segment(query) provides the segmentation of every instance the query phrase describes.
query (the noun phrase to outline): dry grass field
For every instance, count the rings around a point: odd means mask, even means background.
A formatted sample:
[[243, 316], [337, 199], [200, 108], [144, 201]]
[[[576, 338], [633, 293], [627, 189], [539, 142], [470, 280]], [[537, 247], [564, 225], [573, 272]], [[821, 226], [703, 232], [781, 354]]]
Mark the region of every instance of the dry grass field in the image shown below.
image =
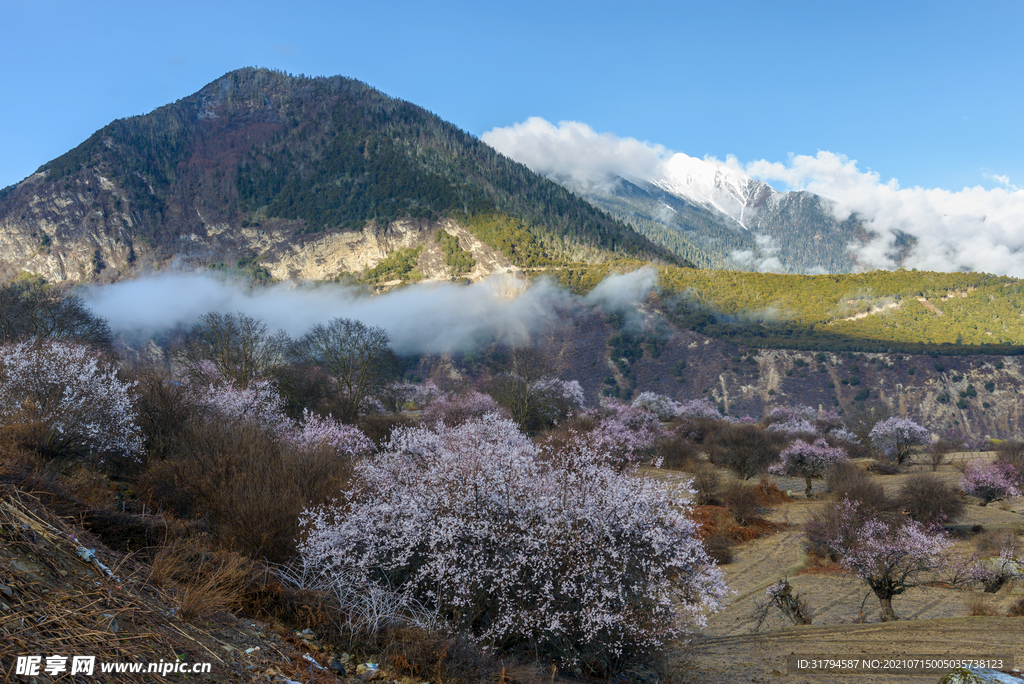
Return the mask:
[[[678, 649], [678, 665], [682, 680], [711, 684], [741, 682], [856, 682], [937, 681], [939, 675], [844, 675], [795, 673], [787, 671], [787, 656], [862, 657], [869, 654], [896, 656], [944, 655], [949, 657], [1012, 656], [1018, 668], [1024, 669], [1024, 617], [1005, 617], [1010, 608], [1024, 598], [1024, 584], [1005, 586], [996, 593], [931, 586], [911, 589], [893, 600], [898, 622], [881, 623], [879, 602], [864, 581], [810, 557], [804, 551], [802, 527], [816, 507], [829, 500], [824, 481], [814, 480], [813, 499], [804, 499], [802, 479], [771, 477], [781, 490], [791, 490], [796, 497], [773, 506], [764, 517], [773, 522], [787, 524], [781, 531], [736, 546], [732, 562], [724, 566], [728, 584], [735, 592], [725, 609], [710, 617], [707, 628], [689, 645]], [[956, 520], [956, 551], [970, 551], [1005, 534], [1024, 535], [1024, 498], [982, 506], [969, 498], [964, 514]], [[795, 627], [779, 613], [759, 631], [755, 631], [755, 600], [763, 595], [767, 586], [784, 577], [808, 603], [813, 613], [813, 624]], [[931, 470], [930, 464], [920, 464], [894, 475], [873, 475], [891, 496], [912, 473]], [[976, 457], [992, 458], [992, 454], [959, 454], [935, 472], [953, 483], [960, 477], [959, 464]], [[970, 616], [973, 611], [991, 613], [985, 616]]]

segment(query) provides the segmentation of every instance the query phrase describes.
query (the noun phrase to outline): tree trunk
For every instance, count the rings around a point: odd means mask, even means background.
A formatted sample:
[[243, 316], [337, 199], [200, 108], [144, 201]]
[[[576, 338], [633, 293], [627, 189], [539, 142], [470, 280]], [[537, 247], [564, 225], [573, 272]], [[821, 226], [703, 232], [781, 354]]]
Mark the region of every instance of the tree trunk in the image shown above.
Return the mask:
[[806, 484], [805, 495], [806, 498], [812, 498], [812, 488], [811, 477], [807, 476], [805, 479]]
[[891, 597], [883, 598], [879, 597], [880, 604], [882, 612], [882, 617], [883, 621], [896, 621], [898, 619], [892, 607], [891, 601]]

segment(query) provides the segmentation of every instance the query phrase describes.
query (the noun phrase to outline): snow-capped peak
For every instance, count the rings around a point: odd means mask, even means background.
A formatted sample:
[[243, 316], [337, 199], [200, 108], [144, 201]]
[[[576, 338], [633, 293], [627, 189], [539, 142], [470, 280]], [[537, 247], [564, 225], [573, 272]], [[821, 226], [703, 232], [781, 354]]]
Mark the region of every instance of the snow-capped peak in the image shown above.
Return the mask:
[[653, 184], [670, 193], [690, 202], [724, 213], [734, 219], [746, 228], [746, 221], [773, 190], [765, 183], [752, 179], [736, 166], [713, 159], [698, 159], [678, 152], [661, 164], [661, 177], [649, 179]]

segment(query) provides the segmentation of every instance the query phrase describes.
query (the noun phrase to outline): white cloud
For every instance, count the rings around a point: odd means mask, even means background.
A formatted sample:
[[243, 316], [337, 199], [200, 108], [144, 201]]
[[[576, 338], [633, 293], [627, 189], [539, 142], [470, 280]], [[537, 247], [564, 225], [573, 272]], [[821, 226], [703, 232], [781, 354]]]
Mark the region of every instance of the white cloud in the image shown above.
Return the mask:
[[745, 170], [752, 176], [768, 181], [782, 181], [794, 189], [803, 189], [834, 200], [836, 216], [842, 220], [855, 211], [878, 236], [867, 245], [855, 247], [856, 256], [865, 268], [892, 268], [896, 265], [890, 255], [899, 232], [906, 233], [917, 238], [917, 244], [902, 266], [937, 271], [971, 270], [1024, 277], [1024, 191], [1014, 188], [1007, 177], [999, 177], [1005, 188], [986, 189], [980, 186], [953, 191], [943, 189], [901, 188], [896, 178], [884, 183], [877, 172], [859, 170], [856, 161], [827, 151], [819, 151], [816, 156], [794, 155], [785, 163], [758, 161], [746, 165]]
[[448, 284], [414, 285], [372, 297], [339, 285], [298, 286], [284, 283], [258, 288], [206, 274], [190, 273], [167, 274], [87, 288], [83, 298], [96, 314], [108, 320], [114, 332], [147, 333], [196, 322], [200, 316], [210, 311], [241, 312], [264, 321], [271, 330], [283, 329], [294, 338], [302, 335], [316, 324], [338, 317], [349, 317], [387, 330], [398, 353], [432, 353], [466, 351], [494, 342], [516, 344], [529, 341], [530, 337], [574, 307], [601, 305], [615, 309], [636, 307], [655, 284], [657, 274], [651, 269], [641, 269], [629, 274], [608, 276], [586, 299], [574, 296], [543, 278], [528, 285], [509, 276], [498, 276], [467, 286]]
[[[878, 237], [865, 245], [851, 245], [859, 264], [866, 269], [897, 267], [892, 256], [896, 239], [902, 232], [917, 238], [917, 244], [901, 266], [936, 271], [973, 270], [1024, 277], [1024, 191], [1005, 176], [983, 169], [982, 176], [1002, 186], [987, 190], [980, 186], [954, 191], [944, 189], [902, 188], [896, 178], [884, 181], [877, 172], [859, 170], [857, 161], [826, 150], [813, 155], [792, 155], [785, 163], [761, 160], [743, 164], [730, 154], [724, 162], [708, 156], [703, 160], [724, 173], [742, 174], [831, 198], [837, 219], [844, 220], [855, 212]], [[484, 133], [483, 140], [511, 158], [582, 192], [606, 187], [612, 174], [632, 180], [647, 180], [669, 187], [679, 166], [693, 167], [701, 162], [659, 145], [597, 132], [580, 122], [561, 122], [557, 126], [535, 116], [524, 122]], [[753, 261], [754, 254], [737, 253], [733, 259]], [[771, 258], [757, 265], [761, 268], [775, 268]]]
[[616, 175], [632, 180], [643, 180], [658, 175], [660, 166], [670, 151], [660, 145], [654, 145], [631, 138], [621, 138], [610, 133], [599, 134], [584, 123], [563, 121], [556, 126], [540, 117], [532, 117], [523, 122], [485, 132], [481, 137], [483, 141], [505, 155], [527, 166], [535, 172], [552, 177], [575, 190], [583, 192], [608, 186], [610, 175]]

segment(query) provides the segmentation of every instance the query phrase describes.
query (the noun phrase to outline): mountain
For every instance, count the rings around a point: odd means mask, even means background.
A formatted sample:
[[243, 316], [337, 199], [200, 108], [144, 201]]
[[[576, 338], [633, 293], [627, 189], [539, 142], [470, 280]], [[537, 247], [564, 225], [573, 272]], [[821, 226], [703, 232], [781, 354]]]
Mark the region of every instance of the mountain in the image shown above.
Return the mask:
[[0, 279], [26, 270], [51, 280], [102, 281], [161, 266], [176, 258], [198, 265], [231, 265], [280, 277], [331, 278], [375, 266], [397, 248], [422, 248], [439, 229], [458, 239], [457, 248], [472, 252], [471, 236], [515, 266], [537, 266], [552, 260], [592, 262], [621, 257], [683, 263], [674, 253], [649, 241], [616, 219], [425, 110], [346, 77], [308, 78], [248, 67], [229, 73], [190, 96], [145, 115], [113, 121], [70, 152], [49, 162], [24, 181], [0, 191]]
[[626, 178], [618, 176], [582, 186], [570, 179], [552, 175], [598, 207], [634, 227], [639, 233], [701, 267], [796, 273], [842, 273], [856, 270], [857, 264], [850, 246], [870, 237], [855, 215], [840, 221], [829, 200], [806, 191], [778, 192], [766, 183], [752, 178], [733, 165], [698, 159], [678, 152], [660, 164], [656, 175], [646, 178]]

